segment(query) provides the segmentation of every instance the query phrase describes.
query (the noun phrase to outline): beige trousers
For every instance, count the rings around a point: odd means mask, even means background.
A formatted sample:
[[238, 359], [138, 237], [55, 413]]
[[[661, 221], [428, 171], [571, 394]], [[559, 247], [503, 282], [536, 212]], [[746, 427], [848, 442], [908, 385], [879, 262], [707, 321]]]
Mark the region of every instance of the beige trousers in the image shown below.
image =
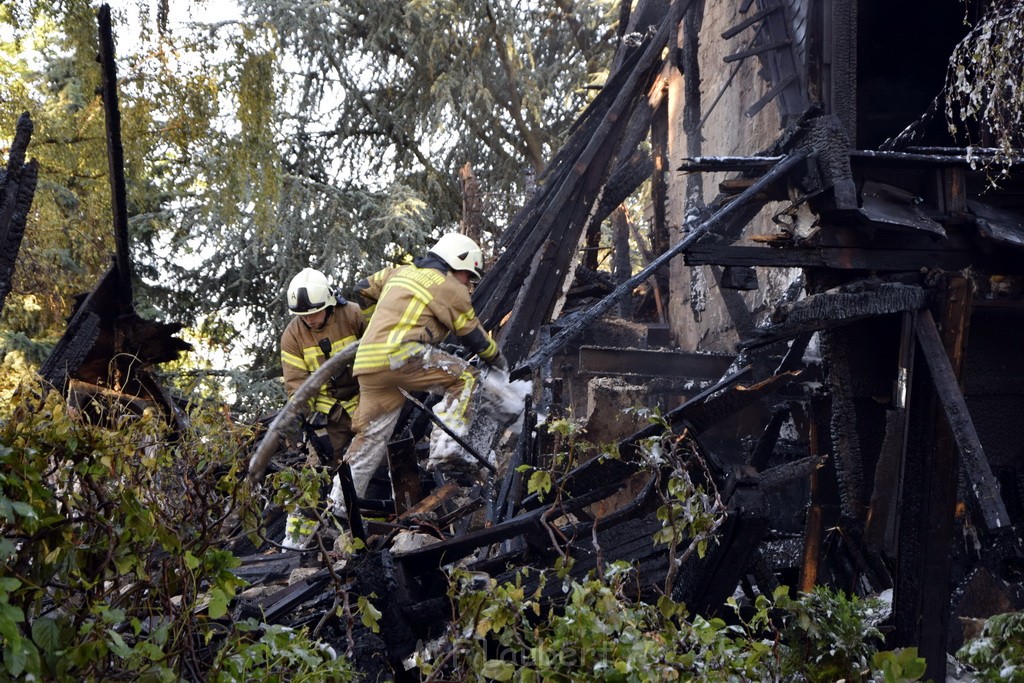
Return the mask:
[[388, 441], [397, 423], [405, 398], [400, 391], [442, 393], [455, 402], [442, 417], [446, 422], [469, 423], [471, 404], [469, 399], [477, 380], [477, 371], [468, 362], [429, 346], [424, 354], [413, 357], [400, 367], [358, 376], [360, 388], [360, 400], [353, 422], [356, 434], [345, 456], [345, 460], [350, 465], [356, 495], [364, 498], [372, 476], [386, 455]]

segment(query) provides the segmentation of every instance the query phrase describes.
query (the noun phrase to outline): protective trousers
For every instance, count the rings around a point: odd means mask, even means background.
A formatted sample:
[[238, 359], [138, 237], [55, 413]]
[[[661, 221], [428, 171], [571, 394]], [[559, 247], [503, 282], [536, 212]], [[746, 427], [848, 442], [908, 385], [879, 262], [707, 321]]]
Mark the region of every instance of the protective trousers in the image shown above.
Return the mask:
[[[327, 466], [334, 470], [341, 462], [346, 448], [353, 438], [352, 419], [339, 405], [329, 418], [325, 427], [315, 431], [311, 438], [320, 444], [314, 444], [308, 464], [315, 466]], [[286, 532], [282, 545], [287, 548], [300, 549], [307, 546], [318, 525], [316, 511], [299, 509], [289, 513], [286, 519]], [[336, 502], [341, 500], [341, 484], [336, 474], [332, 482], [331, 498], [333, 511], [344, 511], [343, 501], [340, 505]]]
[[400, 367], [359, 375], [360, 401], [353, 422], [356, 435], [345, 457], [351, 468], [355, 491], [358, 497], [365, 497], [372, 476], [386, 455], [388, 442], [399, 418], [405, 399], [399, 389], [415, 392], [445, 393], [446, 410], [439, 416], [452, 428], [464, 430], [464, 425], [469, 424], [471, 405], [470, 398], [477, 381], [477, 370], [465, 361], [432, 347], [427, 347], [423, 353], [413, 357]]

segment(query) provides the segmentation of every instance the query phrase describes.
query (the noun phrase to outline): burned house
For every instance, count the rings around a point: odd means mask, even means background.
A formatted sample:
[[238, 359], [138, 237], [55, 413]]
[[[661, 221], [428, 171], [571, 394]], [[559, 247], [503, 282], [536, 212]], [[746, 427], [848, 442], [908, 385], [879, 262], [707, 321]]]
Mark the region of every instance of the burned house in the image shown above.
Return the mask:
[[[348, 590], [381, 597], [382, 633], [359, 641], [360, 662], [397, 670], [419, 642], [435, 636], [449, 614], [443, 568], [456, 562], [498, 578], [571, 554], [580, 577], [604, 560], [625, 559], [635, 566], [641, 591], [664, 585], [673, 568], [667, 548], [655, 545], [658, 478], [642, 476], [640, 442], [658, 433], [622, 412], [628, 405], [658, 405], [672, 429], [693, 439], [722, 498], [727, 514], [706, 557], [689, 557], [678, 568], [671, 593], [698, 614], [715, 614], [729, 596], [767, 594], [781, 584], [803, 591], [823, 583], [866, 596], [892, 589], [891, 646], [917, 646], [934, 680], [945, 678], [946, 654], [963, 641], [958, 620], [1022, 608], [1017, 531], [1024, 508], [1016, 432], [1024, 396], [1024, 367], [1012, 343], [1024, 322], [1024, 186], [1016, 174], [990, 189], [985, 171], [936, 119], [921, 118], [942, 87], [949, 53], [964, 32], [960, 3], [907, 0], [882, 6], [862, 0], [640, 0], [629, 14], [609, 78], [539, 180], [539, 188], [499, 238], [496, 260], [474, 294], [474, 305], [519, 376], [536, 384], [528, 417], [569, 407], [589, 418], [592, 439], [617, 445], [618, 459], [593, 458], [560, 475], [556, 502], [527, 495], [518, 465], [543, 466], [548, 444], [528, 431], [505, 449], [487, 484], [467, 490], [417, 471], [416, 442], [430, 423], [423, 419], [395, 437], [389, 455], [410, 474], [396, 478], [416, 489], [407, 499], [363, 501], [389, 518], [353, 530], [376, 543], [345, 568]], [[73, 317], [68, 339], [43, 370], [59, 379], [104, 360], [96, 339], [131, 340], [130, 264], [120, 242], [116, 264]], [[288, 623], [323, 621], [333, 569], [327, 567], [285, 589], [236, 602], [235, 613]], [[620, 257], [611, 277], [591, 259], [603, 223], [647, 178], [651, 180], [650, 230], [631, 236], [643, 263], [631, 269], [629, 225], [613, 215], [614, 248]], [[303, 552], [269, 554], [251, 546], [239, 573], [255, 583], [279, 580], [303, 560]], [[387, 542], [432, 513], [435, 543], [395, 550]], [[157, 362], [163, 353], [147, 342], [130, 352]], [[252, 460], [264, 468], [278, 446], [268, 441]], [[614, 500], [601, 514], [593, 506]]]
[[[1021, 608], [1019, 540], [1021, 472], [1013, 436], [1021, 402], [1019, 361], [1012, 341], [1020, 319], [1024, 205], [1015, 173], [992, 188], [985, 161], [990, 151], [957, 147], [936, 107], [954, 45], [965, 35], [964, 7], [957, 2], [739, 2], [638, 2], [608, 82], [542, 179], [545, 183], [502, 238], [503, 253], [475, 296], [512, 362], [548, 377], [563, 403], [575, 403], [581, 412], [599, 411], [612, 394], [658, 401], [676, 426], [697, 435], [731, 493], [730, 520], [711, 559], [685, 571], [675, 593], [699, 610], [714, 610], [736, 587], [765, 592], [780, 581], [804, 591], [822, 582], [865, 594], [893, 589], [892, 646], [917, 646], [935, 680], [945, 678], [946, 655], [963, 642], [959, 617], [978, 617]], [[568, 273], [585, 290], [587, 260], [576, 247], [592, 244], [596, 226], [647, 173], [651, 176], [652, 217], [642, 272], [622, 277], [589, 305], [573, 305]], [[641, 347], [664, 334], [660, 325], [646, 326], [618, 349], [606, 315], [634, 286], [647, 281], [663, 303], [677, 352]], [[620, 464], [590, 463], [568, 477], [568, 489], [583, 496], [624, 477]], [[625, 389], [590, 379], [610, 375], [627, 378]], [[722, 383], [701, 394], [717, 374]]]

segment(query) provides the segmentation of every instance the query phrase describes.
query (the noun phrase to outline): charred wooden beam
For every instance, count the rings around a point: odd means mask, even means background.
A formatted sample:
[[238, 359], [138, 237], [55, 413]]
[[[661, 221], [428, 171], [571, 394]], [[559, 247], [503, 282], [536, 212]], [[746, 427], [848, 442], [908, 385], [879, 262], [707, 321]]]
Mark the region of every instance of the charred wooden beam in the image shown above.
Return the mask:
[[[952, 547], [958, 482], [957, 449], [946, 423], [939, 419], [941, 406], [936, 384], [930, 376], [925, 356], [925, 345], [934, 354], [934, 336], [919, 324], [915, 328], [921, 353], [916, 360], [909, 412], [908, 444], [904, 459], [904, 471], [900, 496], [898, 566], [893, 605], [895, 625], [894, 642], [898, 647], [916, 647], [927, 663], [926, 677], [943, 681], [946, 669], [946, 652], [951, 590]], [[962, 365], [970, 314], [971, 287], [967, 278], [946, 276], [936, 284], [936, 302], [943, 328], [940, 352], [949, 355], [953, 376]]]
[[395, 556], [396, 561], [410, 577], [436, 571], [440, 566], [460, 560], [479, 548], [509, 540], [535, 529], [542, 528], [546, 518], [554, 513], [556, 517], [571, 513], [608, 496], [618, 488], [618, 484], [607, 485], [572, 499], [564, 499], [550, 506], [546, 505], [518, 515], [504, 522], [481, 530], [473, 531], [430, 545]]
[[827, 381], [831, 398], [831, 410], [829, 418], [829, 430], [833, 455], [832, 468], [838, 481], [839, 501], [843, 517], [849, 520], [860, 520], [863, 511], [869, 506], [869, 494], [867, 488], [864, 439], [859, 420], [861, 414], [858, 409], [855, 381], [859, 379], [856, 350], [864, 341], [863, 335], [851, 337], [848, 330], [829, 330], [821, 336], [822, 353], [828, 369]]
[[[539, 319], [549, 313], [562, 289], [562, 281], [571, 274], [570, 265], [579, 242], [580, 233], [592, 218], [592, 210], [613, 159], [629, 157], [633, 150], [617, 150], [618, 145], [633, 118], [632, 113], [636, 108], [650, 106], [640, 93], [646, 93], [659, 69], [661, 52], [667, 41], [675, 12], [661, 15], [661, 26], [655, 34], [648, 37], [640, 47], [624, 49], [623, 58], [606, 85], [579, 119], [568, 140], [545, 170], [543, 184], [504, 233], [501, 246], [504, 250], [474, 292], [474, 304], [481, 318], [489, 328], [495, 328], [513, 307], [521, 290], [531, 290], [526, 305], [515, 306], [516, 312], [505, 324], [502, 346], [509, 345], [515, 349], [529, 348], [528, 338], [539, 325]], [[554, 242], [548, 264], [530, 270], [534, 256], [548, 240]], [[521, 359], [506, 352], [511, 362]]]
[[912, 398], [910, 394], [913, 377], [915, 349], [914, 320], [917, 312], [905, 312], [903, 316], [897, 368], [897, 381], [893, 393], [893, 410], [887, 411], [885, 433], [875, 468], [874, 483], [864, 531], [865, 544], [869, 552], [885, 552], [891, 556], [895, 556], [897, 531], [897, 503], [901, 483], [903, 458], [907, 445], [907, 408]]
[[704, 354], [659, 350], [581, 346], [579, 350], [579, 373], [585, 375], [611, 375], [649, 377], [679, 377], [705, 381], [714, 381], [722, 377], [734, 360], [733, 356]]
[[924, 267], [935, 267], [950, 271], [963, 269], [977, 262], [977, 254], [968, 250], [951, 248], [915, 249], [855, 247], [811, 246], [794, 246], [786, 248], [744, 246], [712, 241], [702, 241], [690, 248], [683, 258], [688, 265], [754, 266], [796, 268], [831, 268], [845, 270], [902, 271], [914, 270]]
[[723, 156], [701, 157], [689, 157], [676, 169], [685, 172], [703, 171], [718, 172], [764, 172], [783, 160], [786, 156]]
[[25, 229], [38, 178], [38, 165], [34, 159], [25, 164], [25, 158], [33, 129], [32, 120], [26, 112], [19, 117], [5, 170], [0, 170], [0, 311], [2, 311], [6, 297], [10, 291], [15, 265]]
[[1019, 248], [1024, 248], [1024, 216], [977, 201], [968, 201], [967, 206], [975, 218], [975, 222], [982, 237], [994, 243]]
[[[900, 164], [923, 165], [949, 165], [970, 166], [979, 160], [975, 157], [964, 154], [925, 154], [906, 152], [875, 150], [862, 150], [858, 149], [850, 152], [851, 157], [860, 161], [883, 163], [889, 165]], [[1015, 156], [1008, 158], [1008, 166], [1012, 168], [1017, 167], [1024, 163], [1024, 156]]]
[[162, 390], [153, 390], [156, 385], [148, 375], [148, 366], [176, 359], [180, 353], [191, 349], [191, 345], [173, 335], [181, 329], [181, 325], [143, 320], [133, 313], [121, 315], [119, 281], [116, 264], [106, 272], [92, 292], [80, 297], [66, 331], [40, 369], [40, 373], [47, 382], [63, 391], [70, 377], [103, 387], [116, 388], [126, 395], [152, 399], [161, 407], [168, 418], [176, 422], [177, 411]]
[[801, 301], [783, 306], [773, 314], [773, 324], [768, 328], [759, 332], [754, 338], [742, 340], [738, 346], [742, 348], [752, 348], [795, 337], [803, 333], [836, 328], [863, 319], [923, 308], [928, 299], [927, 293], [919, 287], [889, 282], [883, 282], [877, 284], [865, 283], [843, 288], [838, 291], [812, 295]]
[[778, 440], [782, 425], [790, 418], [791, 412], [789, 405], [784, 404], [775, 408], [768, 423], [754, 448], [747, 459], [747, 464], [759, 471], [763, 470], [767, 465], [773, 453]]
[[767, 17], [768, 15], [781, 9], [781, 5], [777, 4], [773, 4], [747, 17], [737, 24], [722, 32], [720, 36], [724, 39], [729, 39], [737, 35], [747, 28]]
[[969, 483], [968, 489], [972, 492], [978, 514], [986, 529], [991, 532], [1009, 526], [1010, 520], [1001, 495], [999, 484], [992, 472], [967, 407], [955, 373], [943, 345], [931, 313], [925, 309], [917, 318], [915, 329], [921, 351], [935, 386], [935, 390], [940, 402], [958, 451], [961, 471]]
[[779, 465], [758, 474], [757, 481], [762, 492], [767, 493], [781, 489], [798, 480], [806, 480], [819, 468], [823, 466], [826, 458], [820, 456], [810, 456]]
[[[535, 340], [535, 331], [551, 313], [562, 290], [562, 284], [569, 275], [582, 230], [594, 221], [594, 204], [605, 181], [609, 164], [616, 150], [615, 140], [619, 140], [635, 106], [649, 107], [646, 98], [637, 98], [638, 93], [647, 91], [659, 71], [660, 54], [669, 34], [671, 11], [656, 35], [652, 37], [630, 70], [630, 75], [589, 138], [588, 144], [561, 177], [548, 180], [552, 188], [540, 220], [531, 232], [530, 239], [546, 242], [546, 258], [536, 262], [526, 278], [522, 279], [522, 268], [508, 262], [522, 257], [505, 250], [494, 269], [520, 273], [510, 292], [519, 289], [519, 296], [501, 335], [502, 351], [512, 364], [524, 359]], [[488, 309], [493, 302], [488, 300], [487, 306], [481, 314], [493, 327], [496, 323]], [[480, 298], [487, 294], [486, 282], [481, 282]], [[504, 313], [499, 309], [492, 312], [500, 316]]]
[[[701, 392], [679, 407], [666, 414], [664, 418], [676, 433], [698, 434], [757, 401], [789, 384], [796, 376], [795, 372], [776, 376], [752, 386], [732, 386], [751, 371], [748, 367], [740, 370]], [[575, 468], [559, 480], [558, 489], [570, 496], [579, 496], [603, 486], [614, 483], [620, 483], [640, 469], [640, 447], [645, 440], [659, 436], [662, 430], [661, 425], [651, 425], [618, 442], [619, 457], [614, 459], [597, 458]], [[532, 508], [542, 503], [535, 494], [524, 501], [524, 507]]]
[[[806, 518], [798, 584], [800, 592], [810, 592], [819, 583], [826, 531], [837, 521], [839, 508], [839, 495], [834, 466], [827, 465], [813, 469], [810, 481], [810, 498]], [[830, 444], [827, 430], [822, 429], [827, 423], [831, 410], [827, 399], [815, 396], [810, 405], [811, 414], [808, 443], [810, 457], [814, 459], [826, 458], [830, 453]]]
[[128, 224], [125, 177], [124, 172], [124, 153], [121, 135], [121, 122], [118, 102], [116, 64], [111, 23], [111, 11], [109, 5], [102, 4], [98, 12], [99, 35], [99, 60], [101, 65], [102, 81], [101, 90], [105, 116], [105, 123], [108, 158], [108, 171], [111, 190], [111, 203], [115, 238], [117, 275], [121, 295], [119, 302], [122, 314], [134, 312], [132, 289], [132, 272], [128, 238]]
[[759, 55], [769, 51], [789, 46], [793, 43], [790, 39], [786, 38], [774, 42], [756, 46], [728, 55], [722, 59], [727, 63], [742, 60], [752, 56]]
[[[770, 89], [744, 112], [746, 116], [752, 118], [763, 109], [766, 105], [788, 89], [792, 85], [799, 83], [799, 77], [796, 73], [792, 73], [783, 78]], [[792, 46], [792, 41], [788, 40], [782, 44]]]
[[[524, 428], [517, 439], [515, 451], [506, 466], [502, 477], [497, 496], [490, 512], [489, 519], [490, 523], [500, 523], [511, 517], [519, 506], [522, 496], [522, 473], [519, 468], [524, 465], [532, 465], [532, 452], [535, 446], [533, 430]], [[533, 411], [532, 396], [527, 395], [524, 409], [524, 425], [535, 424], [536, 416]]]
[[716, 544], [712, 544], [704, 558], [693, 556], [680, 566], [673, 592], [673, 598], [686, 603], [693, 612], [705, 615], [713, 615], [725, 606], [726, 599], [732, 595], [751, 564], [758, 556], [758, 546], [770, 528], [770, 507], [757, 486], [741, 486], [735, 490], [729, 501], [726, 520], [718, 530]]

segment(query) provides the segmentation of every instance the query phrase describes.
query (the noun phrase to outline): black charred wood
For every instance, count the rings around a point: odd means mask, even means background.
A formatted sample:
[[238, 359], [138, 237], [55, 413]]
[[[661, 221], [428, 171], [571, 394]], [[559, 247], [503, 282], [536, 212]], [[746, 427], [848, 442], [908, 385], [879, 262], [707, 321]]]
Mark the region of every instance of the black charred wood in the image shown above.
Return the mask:
[[781, 307], [774, 314], [771, 326], [754, 337], [740, 342], [740, 348], [752, 348], [795, 337], [803, 333], [836, 328], [862, 319], [922, 308], [928, 301], [927, 291], [919, 287], [887, 282], [875, 283], [862, 283], [844, 288], [838, 291], [812, 295], [801, 301]]
[[959, 385], [930, 312], [926, 310], [918, 316], [915, 328], [920, 349], [934, 383], [936, 392], [958, 449], [960, 469], [969, 482], [979, 516], [987, 530], [994, 531], [1009, 525], [1010, 520], [1003, 501], [998, 482], [993, 475], [976, 430], [970, 416]]
[[732, 595], [740, 581], [757, 557], [758, 546], [769, 530], [771, 517], [770, 508], [760, 491], [755, 487], [738, 487], [729, 501], [726, 519], [716, 535], [718, 542], [710, 544], [705, 558], [699, 558], [696, 553], [680, 566], [673, 592], [673, 598], [686, 603], [693, 612], [707, 616], [714, 615], [724, 608], [726, 599]]
[[38, 178], [38, 166], [34, 159], [25, 164], [26, 153], [33, 129], [33, 124], [28, 114], [24, 113], [19, 117], [6, 168], [0, 171], [0, 311], [2, 311], [6, 297], [11, 290], [11, 282], [17, 257], [23, 237]]

